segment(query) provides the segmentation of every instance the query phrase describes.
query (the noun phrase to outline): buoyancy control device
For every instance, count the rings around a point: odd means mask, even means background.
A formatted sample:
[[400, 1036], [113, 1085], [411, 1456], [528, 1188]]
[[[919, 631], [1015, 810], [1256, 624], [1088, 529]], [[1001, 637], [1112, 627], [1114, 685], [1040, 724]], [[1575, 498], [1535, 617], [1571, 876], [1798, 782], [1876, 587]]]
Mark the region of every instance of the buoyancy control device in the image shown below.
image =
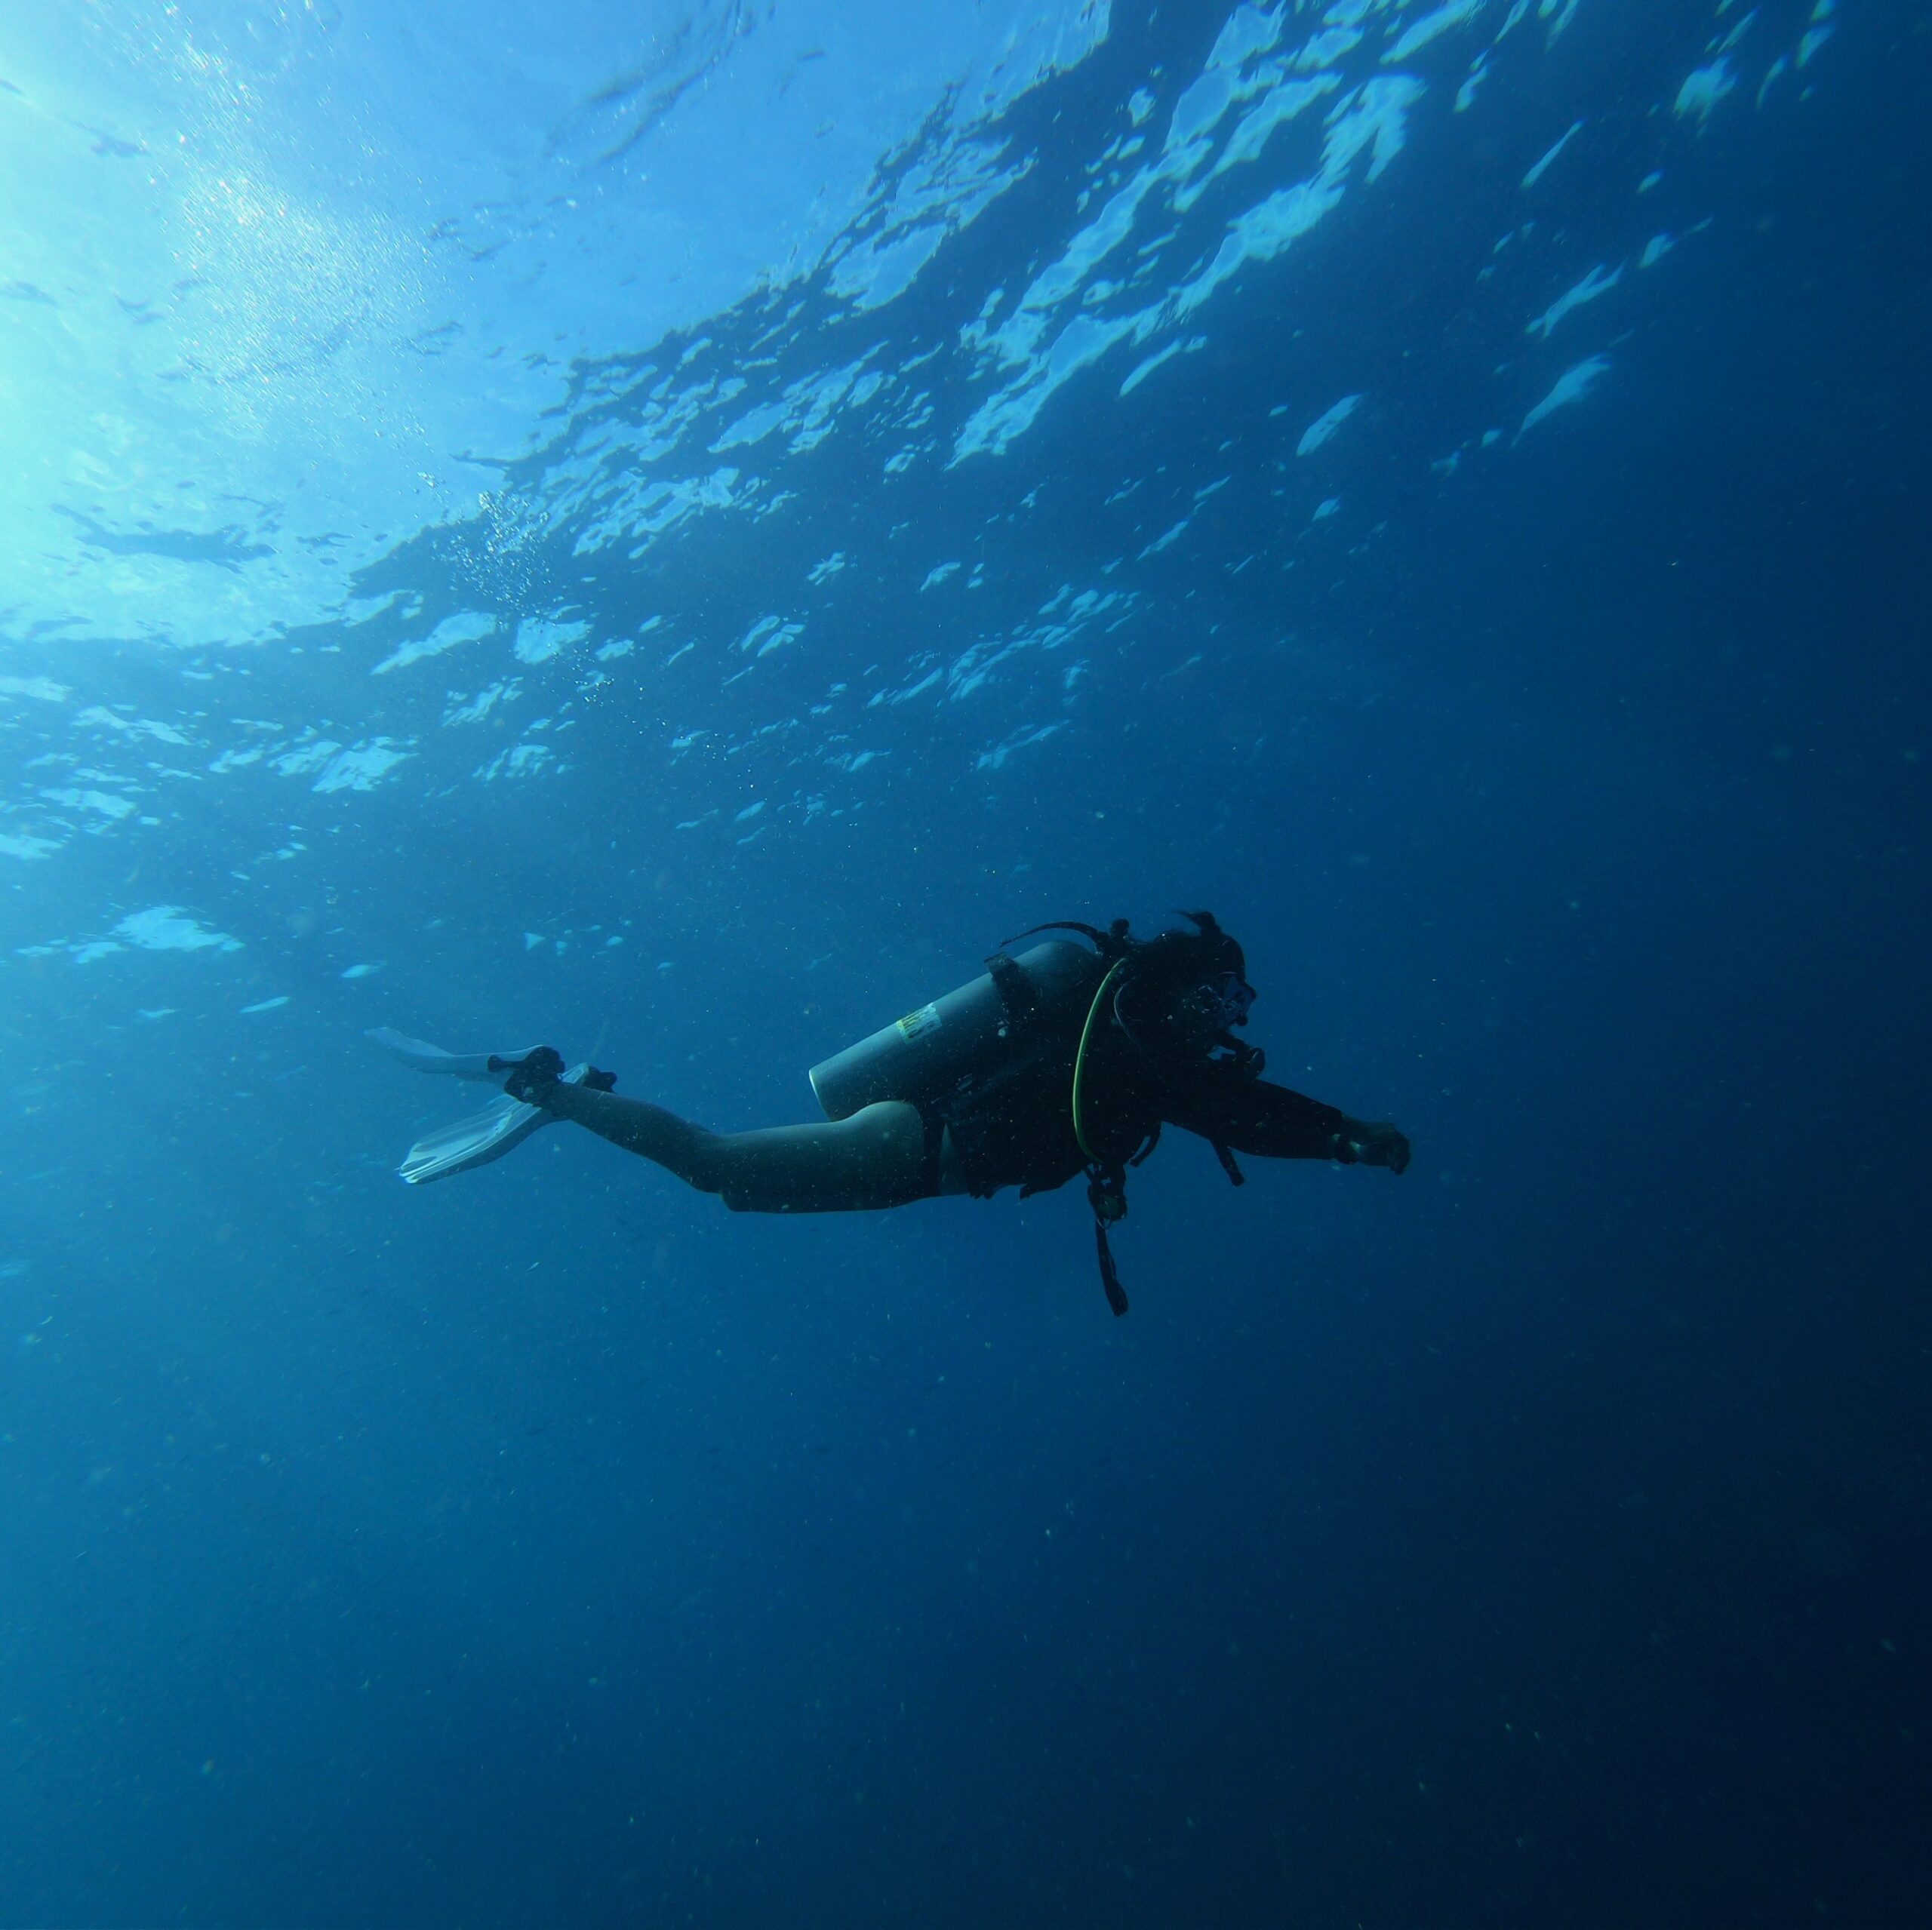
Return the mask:
[[[811, 1068], [809, 1077], [826, 1116], [835, 1122], [879, 1101], [904, 1100], [924, 1108], [943, 1106], [990, 1064], [1058, 1031], [1057, 1022], [1072, 1019], [1078, 1028], [1069, 1097], [1073, 1130], [1085, 1163], [1100, 1273], [1110, 1308], [1118, 1316], [1129, 1306], [1109, 1249], [1109, 1229], [1126, 1214], [1125, 1168], [1145, 1160], [1158, 1140], [1158, 1126], [1130, 1158], [1107, 1156], [1091, 1141], [1084, 1100], [1084, 1073], [1097, 1025], [1111, 1022], [1136, 1049], [1155, 1057], [1171, 1056], [1147, 1040], [1124, 1008], [1130, 995], [1145, 982], [1158, 994], [1170, 994], [1190, 981], [1213, 978], [1230, 980], [1229, 1017], [1244, 1026], [1253, 997], [1240, 948], [1208, 911], [1183, 914], [1196, 929], [1138, 941], [1122, 918], [1104, 930], [1076, 920], [1055, 921], [1019, 936], [1054, 930], [1076, 931], [1094, 948], [1051, 939], [1014, 957], [1003, 950], [988, 960], [989, 972]], [[1261, 1072], [1263, 1056], [1220, 1029], [1211, 1046], [1251, 1077]], [[1230, 1149], [1216, 1142], [1214, 1148], [1232, 1184], [1244, 1183]]]

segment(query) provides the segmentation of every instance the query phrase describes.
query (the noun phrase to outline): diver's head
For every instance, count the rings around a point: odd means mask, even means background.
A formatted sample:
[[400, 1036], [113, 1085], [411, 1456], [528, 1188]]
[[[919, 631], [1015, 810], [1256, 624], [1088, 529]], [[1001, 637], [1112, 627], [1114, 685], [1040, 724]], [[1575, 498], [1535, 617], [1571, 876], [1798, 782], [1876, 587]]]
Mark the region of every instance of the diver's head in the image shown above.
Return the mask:
[[1256, 992], [1239, 972], [1231, 968], [1188, 985], [1172, 1003], [1170, 1020], [1177, 1029], [1211, 1044], [1221, 1034], [1235, 1027], [1246, 1027]]
[[1244, 957], [1238, 942], [1221, 930], [1211, 913], [1203, 911], [1184, 914], [1194, 930], [1171, 930], [1137, 945], [1133, 953], [1131, 982], [1120, 1013], [1130, 1034], [1157, 1034], [1167, 1051], [1204, 1059], [1233, 1043], [1227, 1036], [1233, 1027], [1245, 1027], [1256, 992], [1246, 978]]

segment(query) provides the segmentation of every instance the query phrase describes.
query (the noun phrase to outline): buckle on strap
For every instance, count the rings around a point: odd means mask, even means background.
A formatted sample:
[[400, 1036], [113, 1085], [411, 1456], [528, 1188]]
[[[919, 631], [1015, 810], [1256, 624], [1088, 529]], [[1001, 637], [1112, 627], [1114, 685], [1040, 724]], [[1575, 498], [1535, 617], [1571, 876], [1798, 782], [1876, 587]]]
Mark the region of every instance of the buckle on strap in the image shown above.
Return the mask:
[[1088, 1166], [1088, 1198], [1097, 1222], [1103, 1225], [1112, 1225], [1126, 1216], [1128, 1211], [1124, 1171], [1118, 1165], [1103, 1165], [1096, 1163]]

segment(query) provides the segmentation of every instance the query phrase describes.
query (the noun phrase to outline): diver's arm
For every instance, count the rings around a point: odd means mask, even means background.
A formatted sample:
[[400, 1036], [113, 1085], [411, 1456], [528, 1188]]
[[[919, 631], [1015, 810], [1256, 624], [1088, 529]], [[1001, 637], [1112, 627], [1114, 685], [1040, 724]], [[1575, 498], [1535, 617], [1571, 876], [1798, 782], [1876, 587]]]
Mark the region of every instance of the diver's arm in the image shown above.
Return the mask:
[[1229, 1068], [1210, 1071], [1163, 1095], [1162, 1114], [1170, 1122], [1232, 1150], [1261, 1157], [1318, 1159], [1384, 1166], [1399, 1174], [1409, 1163], [1410, 1142], [1392, 1124], [1358, 1121], [1330, 1105]]

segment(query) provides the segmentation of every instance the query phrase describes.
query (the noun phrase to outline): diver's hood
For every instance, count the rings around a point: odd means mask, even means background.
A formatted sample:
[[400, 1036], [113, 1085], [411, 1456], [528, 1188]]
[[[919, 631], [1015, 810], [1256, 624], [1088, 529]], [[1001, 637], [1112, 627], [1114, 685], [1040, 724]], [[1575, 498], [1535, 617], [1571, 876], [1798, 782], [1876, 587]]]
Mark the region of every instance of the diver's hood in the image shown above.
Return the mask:
[[1239, 985], [1244, 992], [1234, 1023], [1244, 1025], [1254, 989], [1247, 985], [1244, 953], [1237, 941], [1220, 927], [1213, 913], [1203, 910], [1181, 913], [1193, 930], [1169, 929], [1146, 939], [1135, 939], [1125, 918], [1115, 919], [1106, 930], [1078, 920], [1051, 921], [1004, 942], [1008, 945], [1043, 930], [1069, 930], [1084, 934], [1118, 976], [1112, 1012], [1117, 1026], [1137, 1046], [1157, 1056], [1186, 1059], [1229, 1056], [1249, 1071], [1259, 1071], [1263, 1055], [1234, 1039], [1223, 1025], [1204, 1046], [1180, 1037], [1180, 1003], [1191, 990], [1226, 979]]
[[1204, 910], [1179, 914], [1195, 927], [1192, 931], [1171, 928], [1145, 940], [1133, 936], [1128, 919], [1117, 917], [1106, 930], [1080, 920], [1054, 920], [1040, 924], [1002, 942], [1004, 947], [1042, 932], [1072, 930], [1088, 938], [1103, 958], [1127, 964], [1132, 978], [1179, 987], [1230, 972], [1245, 978], [1245, 957], [1238, 942], [1223, 930], [1212, 913]]
[[1227, 973], [1246, 980], [1245, 956], [1239, 943], [1221, 928], [1212, 913], [1204, 910], [1181, 914], [1196, 927], [1192, 931], [1171, 928], [1146, 941], [1129, 939], [1131, 975], [1138, 986], [1175, 992]]

